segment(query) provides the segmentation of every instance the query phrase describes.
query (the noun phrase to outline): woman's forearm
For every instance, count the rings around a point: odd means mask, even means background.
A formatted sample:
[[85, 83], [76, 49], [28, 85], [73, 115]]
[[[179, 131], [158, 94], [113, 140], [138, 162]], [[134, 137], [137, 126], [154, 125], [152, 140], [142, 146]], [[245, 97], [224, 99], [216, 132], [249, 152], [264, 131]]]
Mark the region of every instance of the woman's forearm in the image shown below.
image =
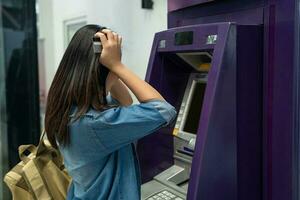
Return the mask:
[[134, 94], [140, 102], [145, 102], [149, 100], [155, 99], [164, 100], [164, 99], [160, 94], [159, 92], [146, 82], [141, 79], [136, 75], [129, 69], [124, 65], [121, 62], [118, 66], [114, 66], [112, 69], [113, 71], [124, 83]]

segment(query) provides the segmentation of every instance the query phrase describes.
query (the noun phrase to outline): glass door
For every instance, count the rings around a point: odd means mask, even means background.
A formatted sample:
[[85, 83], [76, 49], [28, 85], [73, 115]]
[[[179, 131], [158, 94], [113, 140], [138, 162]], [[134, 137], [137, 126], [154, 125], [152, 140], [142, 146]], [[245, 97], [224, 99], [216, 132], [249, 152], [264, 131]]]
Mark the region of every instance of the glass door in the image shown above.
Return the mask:
[[[3, 29], [2, 14], [0, 14], [0, 174], [1, 178], [3, 178], [8, 169], [8, 155], [7, 134], [7, 125], [6, 121], [7, 117], [6, 106], [6, 95], [5, 90], [6, 86], [5, 75], [5, 65], [4, 46]], [[7, 199], [9, 194], [7, 188], [4, 189], [4, 186], [1, 180], [0, 187], [0, 199]], [[1, 2], [1, 6], [2, 6], [2, 2], [0, 1]]]
[[[18, 154], [18, 147], [23, 144], [37, 144], [40, 136], [39, 103], [38, 71], [37, 46], [36, 13], [35, 8], [35, 0], [0, 0], [0, 81], [0, 167], [1, 181], [7, 172], [20, 161]], [[10, 199], [7, 189], [2, 180], [0, 183], [0, 199]]]

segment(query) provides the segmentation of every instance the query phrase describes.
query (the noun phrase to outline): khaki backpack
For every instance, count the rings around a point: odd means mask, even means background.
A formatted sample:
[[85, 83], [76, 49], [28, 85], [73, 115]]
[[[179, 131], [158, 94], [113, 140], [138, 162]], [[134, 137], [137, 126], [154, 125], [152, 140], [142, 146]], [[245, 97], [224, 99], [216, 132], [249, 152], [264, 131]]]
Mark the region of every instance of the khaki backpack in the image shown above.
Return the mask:
[[[18, 150], [19, 150], [19, 156], [21, 160], [18, 164], [5, 175], [4, 180], [11, 192], [14, 200], [62, 200], [66, 199], [67, 192], [71, 179], [67, 172], [66, 172], [60, 152], [51, 146], [48, 140], [44, 139], [45, 133], [43, 131], [41, 139], [37, 147], [33, 145], [21, 145]], [[28, 155], [24, 154], [28, 151], [30, 154]]]

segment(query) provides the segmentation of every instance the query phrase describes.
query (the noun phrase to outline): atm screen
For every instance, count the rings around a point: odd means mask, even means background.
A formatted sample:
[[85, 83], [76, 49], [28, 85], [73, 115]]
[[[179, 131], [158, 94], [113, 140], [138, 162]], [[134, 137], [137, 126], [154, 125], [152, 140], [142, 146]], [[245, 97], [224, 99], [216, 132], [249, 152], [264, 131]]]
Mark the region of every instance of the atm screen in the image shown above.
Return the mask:
[[200, 82], [196, 82], [194, 88], [192, 89], [194, 89], [192, 97], [190, 99], [190, 104], [189, 109], [187, 112], [186, 118], [184, 126], [183, 131], [194, 134], [198, 133], [197, 132], [198, 126], [200, 118], [202, 106], [204, 98], [205, 93], [206, 83]]

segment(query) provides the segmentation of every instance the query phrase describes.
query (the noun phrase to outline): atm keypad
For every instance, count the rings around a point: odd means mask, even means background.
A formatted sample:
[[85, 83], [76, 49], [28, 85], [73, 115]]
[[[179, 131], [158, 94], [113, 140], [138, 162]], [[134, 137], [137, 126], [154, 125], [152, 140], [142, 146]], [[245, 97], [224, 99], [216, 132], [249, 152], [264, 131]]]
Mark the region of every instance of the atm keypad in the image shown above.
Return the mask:
[[149, 197], [145, 200], [185, 200], [182, 198], [177, 196], [171, 192], [166, 190], [162, 190], [164, 191], [161, 191], [155, 194], [150, 197]]

